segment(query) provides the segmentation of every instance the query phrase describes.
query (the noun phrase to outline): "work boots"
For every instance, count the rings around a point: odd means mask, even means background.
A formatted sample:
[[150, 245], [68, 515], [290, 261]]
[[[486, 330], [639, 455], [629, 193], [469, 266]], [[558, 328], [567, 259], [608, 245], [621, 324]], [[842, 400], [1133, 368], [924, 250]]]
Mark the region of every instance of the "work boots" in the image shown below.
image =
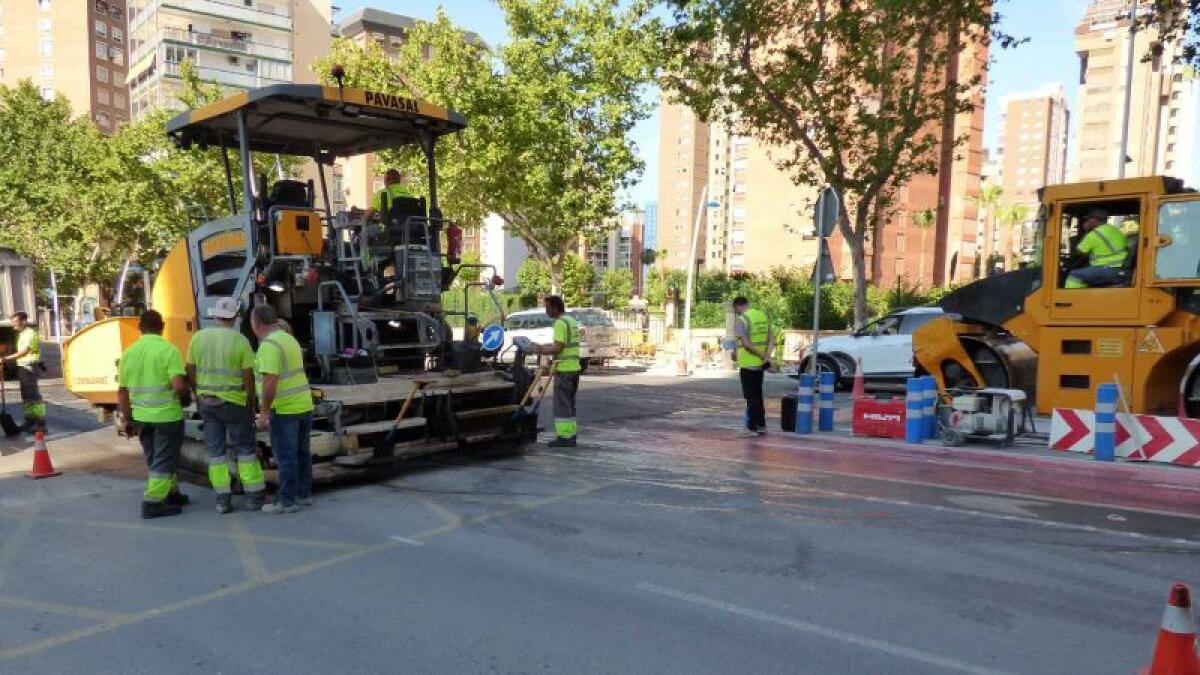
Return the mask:
[[218, 514], [227, 514], [233, 511], [232, 496], [231, 494], [217, 494], [216, 509]]
[[548, 443], [546, 447], [555, 448], [573, 448], [577, 446], [577, 442], [575, 437], [563, 438], [565, 437], [557, 437]]
[[246, 499], [245, 504], [245, 508], [250, 511], [260, 511], [266, 503], [266, 492], [261, 490], [256, 492], [247, 492], [245, 495]]
[[178, 515], [182, 513], [182, 505], [166, 502], [143, 502], [141, 508], [141, 515], [143, 519], [151, 519], [161, 517]]
[[190, 498], [178, 490], [178, 488], [173, 488], [171, 492], [169, 492], [164, 501], [165, 503], [175, 505], [182, 507], [190, 503]]

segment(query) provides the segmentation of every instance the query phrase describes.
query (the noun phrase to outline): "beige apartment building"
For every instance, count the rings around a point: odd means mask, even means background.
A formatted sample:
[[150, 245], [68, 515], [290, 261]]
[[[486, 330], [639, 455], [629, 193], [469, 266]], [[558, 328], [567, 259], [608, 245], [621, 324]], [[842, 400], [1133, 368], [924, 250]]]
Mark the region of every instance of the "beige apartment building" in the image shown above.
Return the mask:
[[31, 80], [47, 100], [59, 93], [68, 99], [76, 113], [89, 116], [103, 132], [110, 133], [131, 118], [126, 86], [126, 0], [0, 0], [0, 83], [12, 86], [25, 79]]
[[[669, 268], [686, 269], [692, 224], [703, 188], [708, 184], [712, 197], [719, 205], [706, 211], [696, 261], [703, 269], [758, 273], [777, 267], [807, 267], [815, 262], [818, 244], [812, 219], [817, 186], [795, 185], [787, 173], [777, 168], [776, 153], [781, 152], [731, 127], [701, 125], [687, 109], [664, 102], [662, 108], [657, 247], [667, 251], [661, 262]], [[959, 115], [939, 135], [947, 141], [965, 135], [968, 142], [947, 153], [936, 147], [940, 170], [934, 175], [918, 176], [896, 192], [888, 218], [869, 239], [865, 256], [869, 280], [877, 286], [891, 286], [901, 279], [926, 287], [970, 280], [977, 275], [978, 197], [982, 167], [983, 91], [973, 92], [978, 107], [973, 113]], [[948, 67], [947, 74], [967, 79], [986, 64], [986, 49], [967, 48]], [[850, 279], [852, 258], [839, 233], [830, 238], [830, 253], [838, 277]], [[927, 212], [934, 216], [928, 222], [919, 215]]]
[[182, 86], [181, 65], [188, 59], [197, 67], [200, 78], [219, 83], [230, 92], [284, 83], [315, 83], [318, 79], [311, 69], [312, 62], [328, 53], [331, 41], [331, 6], [329, 0], [129, 0], [128, 42], [130, 67], [126, 79], [130, 90], [131, 112], [135, 120], [155, 108], [182, 108], [177, 96]]
[[1069, 115], [1064, 88], [1059, 84], [1052, 84], [1035, 91], [1009, 95], [1000, 102], [1004, 109], [1001, 119], [1000, 145], [997, 149], [998, 159], [1001, 163], [1000, 178], [1004, 203], [1037, 206], [1037, 190], [1045, 185], [1058, 184], [1065, 182]]
[[1194, 71], [1173, 61], [1181, 46], [1174, 43], [1165, 44], [1162, 56], [1143, 60], [1159, 37], [1154, 30], [1139, 30], [1136, 35], [1132, 60], [1128, 55], [1130, 17], [1128, 0], [1095, 0], [1088, 7], [1075, 32], [1075, 48], [1080, 60], [1080, 78], [1078, 96], [1078, 152], [1075, 179], [1081, 181], [1104, 180], [1118, 177], [1121, 164], [1119, 152], [1122, 127], [1126, 74], [1133, 68], [1125, 176], [1130, 177], [1164, 174], [1191, 178], [1192, 160], [1196, 151], [1197, 89]]
[[[660, 110], [660, 156], [657, 216], [657, 249], [662, 253], [657, 264], [673, 269], [687, 269], [691, 250], [692, 234], [697, 212], [709, 175], [709, 157], [710, 129], [708, 124], [698, 119], [688, 107], [673, 103], [664, 98]], [[704, 266], [707, 259], [705, 233], [710, 214], [701, 214], [700, 224], [701, 234], [693, 264]]]

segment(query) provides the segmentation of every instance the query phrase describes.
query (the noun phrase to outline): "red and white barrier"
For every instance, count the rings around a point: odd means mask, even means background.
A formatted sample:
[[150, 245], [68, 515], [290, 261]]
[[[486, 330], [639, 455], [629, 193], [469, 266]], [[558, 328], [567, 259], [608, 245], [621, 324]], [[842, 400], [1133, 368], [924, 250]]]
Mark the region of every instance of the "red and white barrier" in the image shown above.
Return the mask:
[[[1150, 461], [1189, 466], [1200, 466], [1200, 420], [1158, 416], [1117, 414], [1116, 431], [1116, 456], [1132, 461]], [[1086, 453], [1094, 453], [1094, 412], [1086, 410], [1054, 409], [1049, 439], [1049, 448], [1056, 450]]]

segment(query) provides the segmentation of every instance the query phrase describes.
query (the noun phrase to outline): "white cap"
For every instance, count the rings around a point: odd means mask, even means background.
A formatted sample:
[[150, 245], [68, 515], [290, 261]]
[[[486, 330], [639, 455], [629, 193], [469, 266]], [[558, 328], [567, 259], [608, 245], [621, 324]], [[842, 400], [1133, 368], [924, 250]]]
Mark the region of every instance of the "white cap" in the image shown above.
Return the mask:
[[222, 319], [232, 319], [236, 317], [240, 310], [239, 302], [230, 297], [220, 297], [208, 311], [210, 317]]

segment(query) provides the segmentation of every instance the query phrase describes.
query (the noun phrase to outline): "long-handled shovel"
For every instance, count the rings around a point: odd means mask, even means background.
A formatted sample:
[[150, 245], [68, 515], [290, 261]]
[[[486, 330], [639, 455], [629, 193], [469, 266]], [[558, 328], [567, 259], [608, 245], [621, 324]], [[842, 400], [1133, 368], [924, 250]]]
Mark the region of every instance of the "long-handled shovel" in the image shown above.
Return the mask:
[[416, 396], [429, 382], [418, 380], [413, 382], [412, 387], [407, 397], [403, 403], [395, 420], [393, 427], [378, 444], [379, 451], [388, 456], [392, 451], [400, 438], [400, 426], [401, 422], [410, 408]]
[[7, 411], [7, 407], [6, 394], [4, 386], [4, 366], [0, 362], [0, 428], [7, 437], [13, 437], [21, 434], [21, 430], [13, 418]]

